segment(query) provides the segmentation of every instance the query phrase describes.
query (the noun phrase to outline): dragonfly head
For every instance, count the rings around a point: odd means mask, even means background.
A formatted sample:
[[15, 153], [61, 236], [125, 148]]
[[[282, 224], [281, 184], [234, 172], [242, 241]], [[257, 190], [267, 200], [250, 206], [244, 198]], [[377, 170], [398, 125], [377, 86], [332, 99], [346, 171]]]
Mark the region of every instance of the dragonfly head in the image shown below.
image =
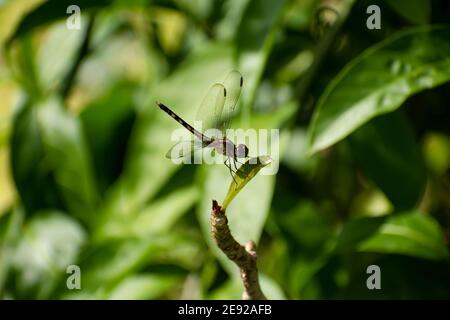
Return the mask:
[[249, 151], [248, 147], [244, 144], [239, 144], [236, 149], [235, 153], [237, 158], [247, 158], [248, 156]]

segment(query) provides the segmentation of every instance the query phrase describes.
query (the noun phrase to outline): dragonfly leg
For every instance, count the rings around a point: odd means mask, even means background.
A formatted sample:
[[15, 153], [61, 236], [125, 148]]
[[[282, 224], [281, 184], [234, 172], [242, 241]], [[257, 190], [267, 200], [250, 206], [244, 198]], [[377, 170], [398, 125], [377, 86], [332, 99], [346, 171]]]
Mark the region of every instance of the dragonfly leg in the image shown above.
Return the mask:
[[[224, 163], [229, 169], [232, 173], [236, 173], [236, 170], [233, 170], [231, 164], [231, 159], [227, 157], [227, 158], [224, 162]], [[229, 163], [226, 162], [229, 161]]]
[[238, 169], [236, 163], [237, 159], [235, 158], [233, 158], [233, 162], [236, 172]]
[[231, 165], [231, 159], [229, 164], [228, 162], [227, 164], [227, 160], [229, 160], [229, 158], [227, 158], [224, 162], [224, 163], [227, 167], [229, 170], [230, 174], [232, 177], [234, 181], [236, 186], [237, 186], [237, 181], [236, 181], [233, 173], [234, 173], [236, 172], [232, 170]]

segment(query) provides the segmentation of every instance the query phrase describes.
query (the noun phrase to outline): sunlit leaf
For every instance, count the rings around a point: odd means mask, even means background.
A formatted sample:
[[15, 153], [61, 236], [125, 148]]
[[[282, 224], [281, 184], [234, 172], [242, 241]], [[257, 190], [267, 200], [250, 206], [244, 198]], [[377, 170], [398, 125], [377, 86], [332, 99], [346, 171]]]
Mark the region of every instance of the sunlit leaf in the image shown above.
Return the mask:
[[75, 3], [69, 0], [62, 0], [58, 1], [46, 1], [33, 9], [22, 18], [15, 31], [8, 40], [8, 44], [17, 38], [21, 37], [32, 31], [38, 27], [52, 22], [58, 19], [70, 17], [66, 12], [68, 7], [75, 4], [81, 8], [82, 13], [86, 10], [98, 9], [112, 3], [112, 0], [79, 0]]
[[81, 30], [68, 30], [65, 21], [56, 24], [49, 29], [43, 42], [40, 44], [39, 49], [36, 55], [36, 66], [42, 87], [48, 91], [57, 89], [58, 87], [64, 79], [64, 77], [72, 66], [72, 63], [67, 63], [74, 61], [78, 52], [81, 43], [84, 37], [85, 31], [87, 27], [87, 20], [82, 19]]
[[0, 45], [3, 46], [3, 44], [10, 36], [15, 31], [17, 26], [20, 22], [22, 18], [45, 0], [29, 0], [27, 1], [3, 1], [0, 6], [0, 20], [2, 23], [0, 26]]
[[250, 0], [225, 0], [223, 7], [224, 15], [220, 22], [216, 26], [216, 30], [218, 38], [227, 40], [235, 38], [239, 25], [235, 22], [242, 18], [243, 13], [245, 10]]
[[341, 72], [329, 85], [320, 99], [312, 122], [309, 129], [309, 145], [310, 152], [316, 152], [330, 146], [344, 138], [356, 129], [371, 119], [381, 114], [391, 112], [398, 108], [408, 97], [422, 90], [432, 88], [450, 80], [450, 27], [422, 27], [397, 34], [370, 48], [347, 65]]
[[[238, 300], [242, 299], [242, 295], [243, 291], [242, 284], [239, 280], [235, 279], [228, 281], [223, 285], [211, 293], [209, 299], [215, 299], [219, 300], [228, 299], [233, 299]], [[268, 300], [282, 300], [286, 298], [282, 290], [278, 284], [272, 279], [268, 276], [264, 274], [260, 274], [259, 277], [262, 292], [264, 293]]]
[[179, 285], [182, 279], [179, 275], [173, 274], [154, 273], [154, 274], [149, 273], [147, 274], [141, 274], [130, 276], [119, 283], [108, 295], [110, 300], [129, 300], [152, 299], [157, 299], [159, 298], [168, 291]]
[[10, 165], [9, 152], [8, 148], [0, 146], [0, 216], [13, 204], [15, 197], [15, 190], [12, 179], [10, 175]]
[[178, 189], [174, 192], [167, 195], [166, 197], [160, 198], [144, 208], [136, 215], [128, 216], [111, 217], [102, 223], [96, 231], [95, 235], [97, 240], [114, 239], [120, 238], [141, 237], [149, 236], [157, 234], [163, 234], [169, 231], [176, 221], [186, 213], [193, 205], [197, 199], [198, 191], [193, 187], [188, 187], [183, 189]]
[[231, 183], [227, 194], [222, 204], [222, 208], [226, 209], [229, 204], [240, 191], [262, 168], [270, 164], [273, 160], [268, 156], [258, 156], [260, 157], [250, 159], [243, 164], [237, 171]]
[[352, 221], [346, 224], [339, 238], [337, 247], [339, 251], [346, 251], [355, 250], [361, 252], [373, 252], [408, 255], [410, 256], [433, 260], [439, 260], [448, 257], [448, 254], [441, 228], [435, 220], [429, 216], [418, 212], [408, 212], [380, 218], [365, 218]]

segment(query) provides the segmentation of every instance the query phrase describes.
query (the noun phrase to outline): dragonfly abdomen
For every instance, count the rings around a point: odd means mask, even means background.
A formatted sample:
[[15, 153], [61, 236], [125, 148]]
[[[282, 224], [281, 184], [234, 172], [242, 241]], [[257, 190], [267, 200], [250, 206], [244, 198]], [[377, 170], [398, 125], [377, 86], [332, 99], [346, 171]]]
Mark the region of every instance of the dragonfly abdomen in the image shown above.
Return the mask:
[[189, 131], [193, 134], [199, 139], [203, 142], [210, 143], [211, 139], [207, 137], [190, 125], [168, 107], [161, 103], [157, 102], [157, 105], [165, 112]]

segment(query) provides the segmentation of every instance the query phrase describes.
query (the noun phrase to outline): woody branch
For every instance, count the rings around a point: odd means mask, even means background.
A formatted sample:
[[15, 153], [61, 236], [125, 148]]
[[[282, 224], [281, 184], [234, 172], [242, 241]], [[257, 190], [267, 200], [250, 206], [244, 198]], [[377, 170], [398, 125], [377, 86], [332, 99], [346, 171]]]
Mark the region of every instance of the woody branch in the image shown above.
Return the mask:
[[241, 279], [244, 287], [243, 298], [245, 300], [265, 300], [266, 298], [261, 290], [258, 277], [256, 246], [253, 241], [248, 241], [244, 247], [236, 241], [232, 235], [228, 226], [228, 221], [223, 208], [213, 199], [211, 217], [211, 227], [212, 235], [219, 248], [224, 252], [227, 257], [231, 260], [239, 267]]

